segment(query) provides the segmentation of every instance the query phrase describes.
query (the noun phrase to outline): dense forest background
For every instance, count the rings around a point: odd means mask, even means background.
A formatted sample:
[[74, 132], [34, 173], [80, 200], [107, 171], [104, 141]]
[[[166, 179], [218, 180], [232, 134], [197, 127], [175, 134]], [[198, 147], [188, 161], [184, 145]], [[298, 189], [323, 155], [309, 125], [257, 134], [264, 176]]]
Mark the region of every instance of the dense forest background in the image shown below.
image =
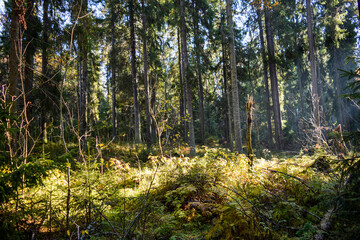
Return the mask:
[[10, 0], [1, 5], [0, 72], [0, 203], [0, 234], [7, 239], [299, 239], [355, 239], [359, 237], [360, 184], [359, 139], [360, 141], [359, 7], [358, 2], [351, 0], [285, 0], [281, 1], [155, 0]]

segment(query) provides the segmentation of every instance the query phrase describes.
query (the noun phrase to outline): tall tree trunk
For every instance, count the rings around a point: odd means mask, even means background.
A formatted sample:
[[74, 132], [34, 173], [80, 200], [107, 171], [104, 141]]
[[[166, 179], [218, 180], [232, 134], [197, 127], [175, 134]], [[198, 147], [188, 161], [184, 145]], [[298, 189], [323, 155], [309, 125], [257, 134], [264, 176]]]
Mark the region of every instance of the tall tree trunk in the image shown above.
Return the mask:
[[265, 44], [263, 33], [263, 29], [261, 16], [261, 12], [259, 10], [257, 11], [258, 19], [259, 31], [260, 35], [261, 51], [263, 63], [263, 76], [265, 95], [265, 101], [266, 113], [268, 129], [268, 135], [269, 139], [270, 147], [273, 147], [274, 143], [273, 142], [273, 135], [271, 121], [271, 114], [270, 97], [268, 79], [268, 65], [266, 57]]
[[242, 144], [241, 131], [240, 110], [239, 99], [237, 79], [236, 61], [235, 50], [235, 43], [233, 27], [232, 8], [232, 0], [226, 0], [227, 12], [227, 20], [229, 32], [229, 46], [230, 54], [231, 76], [232, 95], [233, 111], [233, 116], [235, 136], [235, 150], [242, 153]]
[[139, 113], [138, 92], [137, 86], [136, 65], [136, 59], [135, 32], [134, 11], [134, 0], [129, 0], [130, 22], [130, 30], [131, 52], [131, 67], [133, 91], [133, 100], [134, 108], [133, 106], [134, 118], [135, 142], [136, 143], [141, 143], [140, 121]]
[[271, 14], [268, 7], [265, 7], [265, 25], [267, 42], [268, 54], [268, 61], [270, 73], [271, 87], [274, 117], [275, 131], [275, 139], [276, 147], [278, 150], [282, 148], [282, 133], [281, 118], [280, 105], [278, 85], [277, 72], [275, 58], [274, 42], [272, 26], [271, 25]]
[[184, 141], [187, 142], [187, 124], [185, 119], [186, 107], [186, 100], [184, 79], [183, 75], [182, 62], [182, 56], [181, 46], [180, 29], [178, 29], [177, 34], [178, 46], [179, 72], [180, 92], [180, 113], [181, 121], [183, 125], [183, 129], [181, 130], [182, 136]]
[[[88, 24], [87, 17], [83, 17], [79, 39], [80, 47], [79, 45], [80, 51], [80, 58], [82, 63], [82, 67], [81, 71], [82, 71], [80, 82], [80, 138], [81, 146], [83, 152], [86, 152], [87, 145], [86, 141], [87, 125], [87, 110], [88, 78], [88, 37], [87, 39]], [[82, 14], [81, 16], [87, 16], [87, 0], [82, 0], [81, 10]]]
[[296, 70], [298, 78], [299, 91], [300, 99], [301, 115], [299, 116], [304, 117], [305, 111], [303, 96], [303, 84], [302, 80], [303, 72], [301, 60], [301, 56], [298, 56], [295, 61], [296, 63]]
[[[18, 94], [17, 86], [20, 80], [20, 71], [21, 49], [20, 36], [19, 38], [20, 28], [20, 24], [21, 18], [23, 21], [24, 7], [24, 1], [17, 1], [13, 0], [12, 3], [11, 15], [10, 36], [10, 43], [9, 66], [9, 80], [8, 91], [6, 97], [6, 103], [11, 105], [9, 110], [11, 114], [14, 114], [17, 110], [16, 104], [15, 100]], [[10, 157], [13, 158], [15, 153], [15, 147], [14, 134], [10, 132], [7, 132], [8, 143], [9, 149]], [[7, 127], [10, 128], [12, 127], [12, 120], [9, 119], [7, 123]]]
[[185, 17], [185, 15], [184, 0], [180, 0], [180, 15], [181, 35], [181, 39], [182, 61], [182, 68], [183, 78], [186, 84], [186, 91], [187, 113], [189, 117], [189, 136], [188, 143], [190, 147], [190, 155], [193, 156], [196, 154], [195, 142], [194, 125], [193, 114], [192, 103], [191, 86], [190, 79], [188, 75], [188, 68], [187, 70], [188, 65], [187, 44]]
[[320, 119], [319, 102], [318, 87], [318, 83], [317, 72], [315, 56], [313, 31], [312, 26], [313, 28], [312, 19], [313, 19], [312, 12], [311, 2], [310, 0], [306, 0], [307, 21], [308, 35], [309, 46], [310, 64], [311, 73], [312, 93], [311, 91], [312, 96], [313, 114], [315, 129], [315, 135], [316, 141], [319, 145], [321, 140]]
[[37, 33], [36, 25], [35, 12], [34, 0], [27, 0], [26, 13], [25, 17], [27, 24], [27, 29], [25, 32], [25, 36], [26, 40], [25, 45], [26, 46], [25, 57], [24, 92], [24, 102], [26, 105], [24, 106], [26, 115], [26, 120], [28, 123], [31, 119], [32, 107], [33, 97], [32, 99], [33, 94], [32, 94], [34, 75], [34, 57], [36, 49], [34, 41], [36, 41]]
[[111, 6], [111, 42], [112, 46], [111, 53], [111, 80], [112, 100], [112, 138], [116, 138], [117, 134], [116, 127], [117, 129], [116, 114], [116, 57], [115, 36], [115, 26], [116, 16], [114, 6]]
[[[41, 87], [46, 91], [48, 84], [48, 52], [49, 40], [49, 36], [48, 32], [50, 27], [50, 23], [48, 14], [49, 6], [49, 0], [44, 0], [43, 5], [43, 30], [42, 57], [42, 70], [41, 83]], [[41, 111], [41, 125], [42, 135], [44, 143], [47, 143], [46, 120], [46, 103], [45, 99], [40, 99], [40, 100], [43, 104]]]
[[343, 105], [343, 100], [341, 96], [343, 93], [343, 86], [339, 72], [339, 69], [344, 69], [341, 52], [340, 49], [335, 46], [333, 48], [333, 58], [334, 64], [333, 68], [334, 74], [334, 79], [336, 92], [337, 106], [337, 119], [340, 124], [347, 127], [346, 124], [344, 116]]
[[[21, 52], [20, 45], [20, 40], [19, 36], [20, 30], [20, 17], [23, 13], [23, 1], [19, 1], [13, 0], [12, 3], [11, 17], [10, 36], [10, 44], [9, 67], [9, 82], [7, 98], [7, 102], [10, 103], [16, 98], [18, 94], [17, 87], [18, 83], [20, 80], [20, 73], [19, 69]], [[14, 102], [11, 107], [10, 111], [14, 113], [16, 110], [16, 106]]]
[[[295, 45], [296, 49], [296, 53], [297, 55], [295, 61], [296, 69], [298, 80], [299, 91], [300, 99], [300, 106], [301, 110], [300, 117], [303, 118], [305, 114], [304, 99], [303, 94], [304, 96], [303, 85], [303, 72], [302, 59], [303, 55], [301, 49], [301, 44], [299, 41], [299, 34], [296, 28], [293, 29]], [[293, 20], [293, 24], [296, 25], [298, 24], [298, 21], [295, 15], [294, 14]]]
[[202, 48], [199, 37], [200, 36], [199, 29], [199, 6], [199, 1], [198, 0], [194, 1], [195, 14], [193, 20], [194, 18], [194, 34], [196, 53], [196, 61], [197, 69], [196, 69], [198, 84], [199, 105], [200, 125], [201, 144], [204, 144], [205, 140], [205, 126], [204, 105], [203, 91], [202, 76], [202, 67], [201, 62]]
[[145, 4], [144, 0], [142, 0], [142, 8], [143, 14], [142, 12], [143, 33], [143, 46], [144, 76], [144, 81], [145, 101], [146, 121], [146, 141], [148, 148], [151, 147], [152, 142], [151, 131], [151, 121], [150, 108], [149, 89], [148, 68], [148, 63], [147, 42], [147, 28], [146, 23], [147, 25], [146, 18], [146, 11]]
[[233, 140], [232, 133], [233, 135], [232, 126], [231, 105], [231, 90], [229, 85], [228, 87], [228, 73], [228, 66], [226, 46], [226, 37], [224, 31], [224, 17], [222, 17], [221, 20], [221, 24], [220, 29], [222, 37], [222, 53], [223, 73], [223, 77], [225, 94], [226, 106], [226, 114], [227, 124], [226, 129], [227, 127], [228, 136], [227, 140], [229, 149], [232, 151], [234, 150], [233, 147]]

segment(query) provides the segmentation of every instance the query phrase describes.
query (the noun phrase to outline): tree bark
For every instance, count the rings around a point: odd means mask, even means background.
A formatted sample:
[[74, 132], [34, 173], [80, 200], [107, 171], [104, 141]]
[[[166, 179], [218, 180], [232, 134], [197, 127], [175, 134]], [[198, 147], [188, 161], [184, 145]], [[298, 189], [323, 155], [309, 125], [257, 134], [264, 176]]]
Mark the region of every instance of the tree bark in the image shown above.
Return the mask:
[[[25, 10], [24, 9], [24, 1], [17, 1], [13, 0], [12, 3], [11, 15], [10, 36], [10, 43], [9, 66], [9, 83], [6, 96], [6, 103], [10, 105], [9, 112], [13, 115], [17, 110], [17, 104], [15, 101], [18, 94], [17, 86], [20, 81], [21, 67], [20, 63], [21, 57], [21, 41], [19, 36], [20, 32], [20, 21], [23, 20]], [[10, 157], [13, 158], [15, 154], [16, 143], [14, 137], [14, 133], [8, 132], [5, 134], [7, 135], [9, 150]], [[7, 123], [7, 127], [11, 128], [13, 124], [12, 120], [8, 118]]]
[[25, 17], [27, 24], [27, 28], [25, 32], [25, 58], [24, 91], [25, 89], [24, 96], [24, 103], [27, 104], [23, 107], [26, 109], [26, 119], [28, 123], [32, 118], [31, 113], [32, 115], [32, 110], [33, 94], [32, 94], [34, 75], [34, 57], [36, 49], [35, 43], [37, 35], [36, 22], [35, 15], [34, 0], [27, 0], [26, 12]]
[[111, 53], [111, 81], [112, 101], [112, 138], [116, 138], [117, 134], [116, 127], [117, 129], [116, 114], [116, 56], [115, 35], [115, 26], [116, 16], [114, 6], [111, 6], [111, 42], [112, 46]]
[[232, 8], [232, 1], [230, 0], [226, 0], [227, 12], [227, 20], [229, 31], [229, 44], [230, 54], [231, 76], [232, 95], [233, 111], [233, 116], [235, 136], [235, 150], [239, 152], [242, 152], [241, 131], [240, 110], [239, 99], [237, 79], [236, 61], [235, 50], [235, 43], [233, 27]]
[[152, 139], [151, 134], [152, 134], [151, 129], [151, 120], [150, 107], [149, 90], [148, 69], [148, 63], [147, 42], [147, 36], [146, 34], [147, 30], [146, 13], [145, 2], [146, 1], [142, 0], [142, 8], [143, 14], [142, 12], [143, 33], [143, 46], [144, 76], [144, 81], [145, 101], [146, 121], [146, 139], [147, 147], [150, 148], [152, 143]]
[[177, 35], [178, 45], [179, 73], [180, 93], [180, 116], [183, 127], [182, 132], [181, 130], [182, 136], [184, 141], [187, 142], [187, 124], [185, 120], [186, 108], [186, 102], [185, 87], [183, 75], [182, 64], [182, 57], [180, 33], [180, 29], [178, 29]]
[[296, 69], [298, 78], [299, 92], [300, 97], [301, 115], [299, 116], [304, 117], [305, 111], [303, 96], [303, 84], [302, 80], [303, 72], [301, 61], [301, 56], [298, 56], [295, 61], [296, 61]]
[[205, 126], [204, 105], [203, 91], [202, 76], [202, 69], [201, 62], [202, 48], [199, 37], [199, 17], [198, 19], [199, 13], [199, 1], [197, 0], [195, 2], [194, 0], [195, 15], [193, 19], [194, 19], [194, 36], [196, 52], [197, 77], [198, 81], [199, 108], [200, 122], [200, 130], [201, 144], [204, 144], [205, 140]]
[[81, 147], [83, 152], [86, 152], [87, 146], [86, 138], [87, 130], [87, 112], [88, 96], [87, 98], [88, 90], [88, 47], [89, 49], [87, 33], [88, 29], [88, 23], [86, 15], [87, 15], [87, 4], [88, 4], [87, 0], [82, 0], [81, 11], [82, 12], [81, 16], [85, 16], [82, 21], [79, 39], [80, 47], [79, 45], [80, 51], [80, 57], [82, 64], [82, 72], [80, 80], [80, 134], [79, 132]]
[[131, 67], [133, 91], [133, 101], [134, 121], [135, 139], [135, 143], [141, 143], [140, 121], [139, 112], [138, 94], [136, 70], [136, 55], [135, 32], [134, 11], [134, 0], [129, 0], [130, 23], [130, 30], [131, 52]]
[[268, 63], [266, 58], [265, 43], [263, 33], [263, 29], [261, 16], [261, 12], [259, 10], [257, 11], [258, 17], [258, 22], [260, 35], [261, 51], [263, 63], [263, 78], [265, 94], [265, 101], [266, 113], [268, 129], [268, 135], [271, 149], [274, 145], [273, 140], [273, 135], [271, 121], [271, 114], [270, 97], [268, 79]]
[[[44, 0], [43, 5], [43, 30], [42, 57], [42, 70], [41, 83], [41, 87], [46, 91], [48, 84], [48, 52], [49, 40], [49, 36], [48, 32], [50, 27], [50, 23], [48, 14], [49, 6], [49, 0]], [[44, 99], [40, 99], [41, 103], [42, 103], [41, 116], [41, 124], [42, 136], [44, 143], [47, 143], [46, 120], [46, 102]], [[42, 96], [44, 96], [43, 93]]]
[[254, 159], [252, 147], [252, 139], [251, 135], [252, 125], [252, 119], [253, 103], [253, 97], [248, 96], [247, 105], [246, 103], [247, 121], [247, 141], [248, 153], [248, 157], [250, 161], [250, 167], [254, 166], [253, 165], [253, 159]]
[[343, 101], [343, 100], [341, 96], [343, 94], [343, 90], [344, 86], [343, 86], [339, 72], [339, 69], [344, 69], [341, 52], [340, 49], [335, 46], [334, 47], [333, 52], [334, 61], [334, 65], [333, 69], [334, 73], [334, 77], [336, 93], [337, 103], [337, 108], [338, 112], [337, 117], [339, 123], [343, 125], [343, 129], [346, 124], [343, 108], [344, 110]]
[[272, 26], [271, 25], [271, 14], [268, 8], [269, 7], [265, 7], [265, 25], [267, 42], [268, 54], [268, 61], [270, 73], [271, 87], [273, 107], [274, 118], [275, 132], [275, 137], [276, 149], [279, 150], [282, 148], [282, 131], [281, 116], [280, 105], [278, 85], [277, 72], [275, 58], [274, 42]]
[[181, 41], [182, 59], [182, 63], [183, 77], [186, 84], [186, 92], [187, 112], [189, 119], [189, 136], [188, 143], [190, 147], [190, 155], [193, 156], [196, 154], [195, 142], [194, 125], [193, 114], [192, 103], [191, 86], [190, 79], [188, 75], [188, 71], [187, 67], [188, 67], [187, 41], [186, 32], [185, 13], [184, 0], [180, 0], [180, 13]]
[[[7, 98], [7, 103], [11, 103], [16, 98], [18, 94], [17, 87], [18, 83], [20, 80], [20, 73], [19, 69], [21, 52], [20, 51], [20, 38], [19, 40], [20, 27], [19, 18], [22, 13], [23, 9], [23, 2], [13, 0], [12, 3], [11, 17], [10, 36], [10, 44], [9, 67], [9, 82]], [[11, 106], [10, 110], [13, 114], [16, 110], [16, 106], [14, 102]]]
[[311, 77], [312, 93], [311, 91], [312, 96], [313, 114], [314, 125], [315, 129], [315, 136], [317, 144], [320, 144], [321, 140], [320, 119], [319, 103], [318, 84], [317, 71], [316, 66], [314, 40], [312, 26], [312, 20], [313, 18], [312, 13], [311, 2], [310, 0], [306, 0], [307, 22], [308, 33], [309, 49], [310, 61]]
[[221, 20], [221, 24], [220, 29], [222, 37], [222, 53], [223, 73], [224, 88], [226, 105], [225, 113], [226, 111], [227, 127], [228, 136], [227, 140], [229, 149], [233, 152], [233, 140], [232, 133], [233, 135], [232, 126], [231, 105], [231, 91], [230, 87], [227, 82], [228, 82], [227, 78], [228, 74], [228, 69], [227, 52], [225, 47], [226, 45], [226, 37], [224, 31], [224, 19], [222, 16]]

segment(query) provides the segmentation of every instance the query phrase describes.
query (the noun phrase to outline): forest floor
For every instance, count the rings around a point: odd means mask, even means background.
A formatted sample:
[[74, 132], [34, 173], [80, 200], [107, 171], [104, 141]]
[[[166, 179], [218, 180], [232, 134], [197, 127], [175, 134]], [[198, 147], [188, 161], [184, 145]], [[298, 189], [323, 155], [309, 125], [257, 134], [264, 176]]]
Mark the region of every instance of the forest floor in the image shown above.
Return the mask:
[[319, 148], [311, 156], [301, 153], [288, 155], [283, 153], [274, 155], [269, 151], [262, 151], [262, 158], [256, 158], [251, 169], [248, 157], [243, 154], [232, 153], [226, 149], [215, 147], [203, 147], [199, 149], [196, 157], [187, 157], [188, 148], [181, 147], [168, 150], [164, 156], [156, 155], [140, 146], [121, 145], [115, 144], [99, 145], [92, 149], [93, 153], [81, 160], [77, 157], [77, 146], [69, 147], [69, 152], [64, 154], [58, 145], [49, 143], [45, 148], [46, 158], [52, 160], [54, 165], [41, 185], [26, 189], [16, 198], [2, 206], [2, 226], [14, 225], [13, 229], [2, 235], [22, 239], [207, 239], [357, 239], [360, 233], [359, 208], [359, 158], [354, 154], [343, 159], [328, 154]]

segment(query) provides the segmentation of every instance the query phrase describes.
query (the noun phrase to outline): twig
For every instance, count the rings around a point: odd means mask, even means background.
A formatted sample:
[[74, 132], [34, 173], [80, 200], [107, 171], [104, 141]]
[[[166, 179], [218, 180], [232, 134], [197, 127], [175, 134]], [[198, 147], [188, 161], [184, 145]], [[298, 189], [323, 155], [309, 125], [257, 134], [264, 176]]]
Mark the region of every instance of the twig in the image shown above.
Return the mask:
[[118, 233], [115, 228], [107, 217], [99, 210], [100, 211], [98, 211], [100, 215], [104, 217], [110, 225], [114, 231], [116, 235], [120, 240], [121, 238], [121, 237]]

